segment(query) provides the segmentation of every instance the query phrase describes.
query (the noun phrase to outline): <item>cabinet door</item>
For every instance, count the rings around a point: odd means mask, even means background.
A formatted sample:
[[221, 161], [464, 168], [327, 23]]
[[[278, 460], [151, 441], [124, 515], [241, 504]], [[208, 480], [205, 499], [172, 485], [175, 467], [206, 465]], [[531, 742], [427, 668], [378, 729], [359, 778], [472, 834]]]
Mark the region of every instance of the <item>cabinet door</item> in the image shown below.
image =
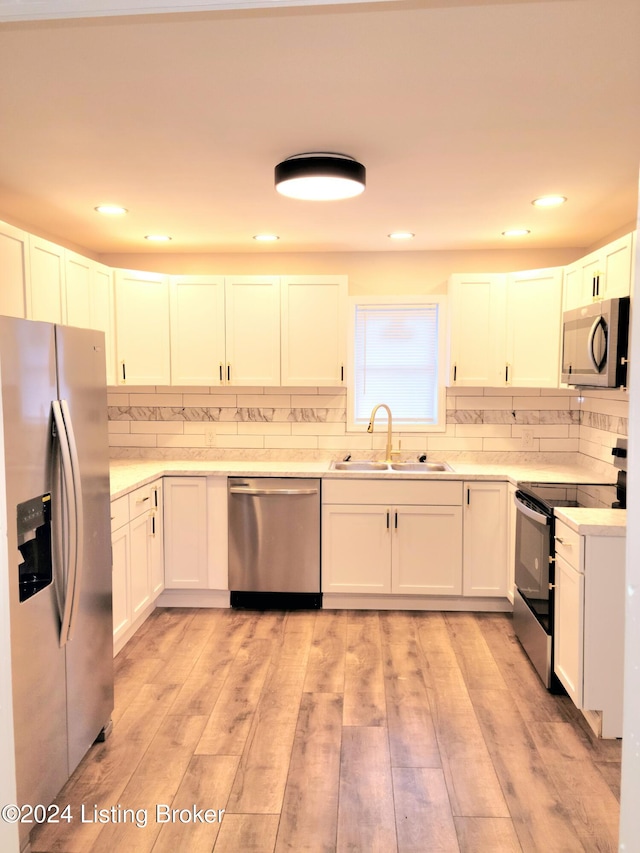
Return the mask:
[[115, 270], [115, 296], [116, 342], [119, 384], [156, 385], [170, 385], [169, 306], [168, 276], [131, 271]]
[[506, 301], [505, 279], [504, 275], [482, 274], [457, 274], [450, 277], [448, 290], [450, 302], [450, 356], [449, 385], [472, 386], [495, 386], [504, 383], [505, 359], [505, 323]]
[[22, 318], [27, 317], [27, 283], [29, 279], [29, 267], [28, 234], [5, 223], [0, 223], [0, 315]]
[[560, 362], [562, 283], [562, 267], [509, 274], [507, 281], [507, 357], [505, 367], [506, 384], [521, 387], [559, 387]]
[[330, 386], [343, 384], [347, 333], [346, 326], [347, 276], [286, 276], [281, 279], [281, 384], [285, 386]]
[[151, 498], [150, 517], [150, 569], [151, 597], [155, 600], [164, 588], [164, 566], [163, 515], [162, 480], [153, 483], [150, 487]]
[[634, 235], [631, 233], [607, 245], [601, 251], [601, 265], [603, 273], [599, 282], [598, 296], [605, 299], [616, 297], [629, 296], [631, 288], [631, 278], [632, 262], [634, 251]]
[[68, 325], [83, 328], [92, 328], [91, 316], [92, 267], [94, 262], [89, 259], [68, 250], [64, 251], [65, 276], [66, 320]]
[[506, 483], [488, 482], [465, 483], [465, 497], [463, 523], [463, 594], [469, 596], [505, 596], [507, 592], [507, 544], [508, 540], [507, 521], [507, 487]]
[[400, 506], [392, 509], [392, 593], [404, 594], [460, 595], [462, 589], [462, 512], [460, 507], [448, 506]]
[[515, 571], [516, 533], [517, 510], [514, 501], [515, 494], [517, 487], [508, 483], [507, 490], [507, 516], [508, 528], [507, 571], [507, 597], [512, 604], [514, 603]]
[[206, 477], [167, 477], [163, 481], [164, 503], [165, 589], [204, 589], [208, 587], [207, 544], [207, 500]]
[[584, 304], [583, 283], [582, 267], [579, 261], [565, 267], [563, 274], [563, 311], [571, 310]]
[[151, 521], [149, 511], [146, 511], [130, 522], [129, 526], [130, 544], [130, 579], [131, 601], [131, 615], [133, 622], [145, 608], [151, 603], [150, 546]]
[[200, 385], [209, 386], [223, 383], [225, 375], [225, 305], [224, 278], [220, 276], [172, 276], [170, 282], [171, 371], [171, 381], [173, 385], [195, 386]]
[[555, 604], [554, 627], [554, 671], [578, 708], [583, 708], [583, 648], [584, 626], [583, 622], [584, 606], [584, 574], [579, 572], [558, 554], [555, 561]]
[[258, 386], [276, 386], [280, 384], [280, 287], [278, 277], [247, 276], [227, 278], [225, 283], [226, 317], [226, 381], [233, 385]]
[[131, 624], [130, 579], [129, 525], [127, 524], [112, 533], [112, 553], [113, 557], [112, 570], [112, 603], [114, 650], [118, 650], [118, 642]]
[[29, 287], [30, 296], [28, 308], [28, 318], [55, 323], [66, 323], [66, 311], [64, 265], [64, 249], [48, 241], [29, 235], [30, 274]]
[[93, 264], [91, 272], [91, 328], [105, 332], [106, 379], [108, 385], [116, 385], [116, 368], [114, 330], [114, 307], [113, 284], [113, 272], [110, 267], [100, 264]]
[[372, 505], [332, 505], [324, 505], [322, 512], [322, 591], [329, 593], [391, 593], [391, 511], [385, 507]]

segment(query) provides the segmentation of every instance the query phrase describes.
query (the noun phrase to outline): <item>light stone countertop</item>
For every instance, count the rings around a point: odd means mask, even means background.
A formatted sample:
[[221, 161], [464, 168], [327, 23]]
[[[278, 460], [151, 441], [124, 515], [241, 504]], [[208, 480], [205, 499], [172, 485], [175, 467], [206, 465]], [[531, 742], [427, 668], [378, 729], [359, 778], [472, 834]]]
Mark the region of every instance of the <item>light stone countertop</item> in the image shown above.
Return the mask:
[[451, 462], [452, 472], [435, 472], [426, 474], [422, 472], [360, 471], [331, 471], [331, 461], [303, 462], [299, 461], [197, 460], [127, 460], [110, 460], [111, 494], [112, 500], [164, 475], [183, 476], [211, 475], [228, 476], [278, 476], [323, 477], [346, 479], [409, 479], [424, 478], [432, 480], [460, 480], [505, 480], [515, 484], [520, 481], [585, 483], [601, 480], [581, 464], [544, 464], [536, 467], [530, 463], [523, 464]]
[[554, 509], [555, 516], [581, 535], [614, 536], [622, 537], [626, 536], [626, 510], [620, 509], [608, 509], [573, 507], [564, 507]]

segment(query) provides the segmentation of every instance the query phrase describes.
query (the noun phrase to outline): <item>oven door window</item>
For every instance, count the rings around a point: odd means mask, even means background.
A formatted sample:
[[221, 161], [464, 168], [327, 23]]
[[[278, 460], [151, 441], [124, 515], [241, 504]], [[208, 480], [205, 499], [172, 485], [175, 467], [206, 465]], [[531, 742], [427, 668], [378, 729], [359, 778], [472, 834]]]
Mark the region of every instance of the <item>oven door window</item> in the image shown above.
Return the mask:
[[526, 600], [538, 619], [544, 624], [549, 620], [549, 582], [550, 528], [549, 524], [542, 524], [527, 517], [522, 512], [518, 512], [516, 518], [516, 541], [515, 580], [517, 588]]

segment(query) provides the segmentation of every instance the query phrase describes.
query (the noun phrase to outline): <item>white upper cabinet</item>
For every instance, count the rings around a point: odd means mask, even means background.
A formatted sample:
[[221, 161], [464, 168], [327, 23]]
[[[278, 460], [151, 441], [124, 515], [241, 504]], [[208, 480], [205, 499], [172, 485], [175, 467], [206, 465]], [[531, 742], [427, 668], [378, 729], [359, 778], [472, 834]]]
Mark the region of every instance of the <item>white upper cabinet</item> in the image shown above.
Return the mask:
[[171, 276], [170, 285], [171, 383], [177, 385], [195, 386], [199, 385], [208, 386], [220, 384], [226, 375], [225, 330], [225, 279], [221, 276]]
[[65, 249], [64, 256], [66, 311], [67, 325], [83, 328], [91, 328], [91, 306], [92, 268], [93, 262], [89, 259]]
[[61, 247], [33, 235], [29, 235], [29, 262], [30, 272], [27, 296], [27, 317], [31, 319], [66, 324], [66, 306], [64, 256], [65, 250]]
[[559, 378], [562, 285], [562, 267], [507, 274], [459, 274], [451, 276], [449, 282], [450, 310], [450, 365], [448, 381], [450, 385], [493, 387], [509, 386], [534, 387], [557, 387]]
[[504, 375], [505, 328], [506, 298], [505, 276], [500, 274], [453, 274], [449, 280], [449, 321], [450, 345], [449, 385], [494, 387]]
[[116, 377], [115, 342], [114, 317], [113, 272], [112, 268], [92, 261], [91, 274], [91, 298], [90, 303], [91, 317], [90, 328], [104, 331], [105, 337], [106, 376], [108, 385], [116, 385]]
[[612, 242], [568, 266], [565, 271], [564, 298], [564, 310], [568, 310], [588, 304], [592, 301], [630, 295], [636, 233], [634, 232]]
[[280, 386], [280, 278], [272, 276], [237, 276], [226, 278], [225, 287], [226, 311], [226, 359], [224, 380], [232, 385], [255, 386]]
[[27, 317], [27, 289], [29, 278], [29, 267], [28, 234], [5, 223], [0, 222], [0, 315], [22, 318]]
[[117, 383], [139, 385], [170, 385], [169, 283], [168, 276], [134, 271], [115, 270], [116, 357], [117, 365]]
[[509, 274], [507, 278], [507, 308], [506, 321], [507, 341], [505, 371], [505, 384], [521, 387], [557, 387], [559, 382], [562, 309], [562, 267]]
[[281, 282], [281, 384], [285, 386], [330, 386], [343, 384], [347, 332], [346, 328], [347, 276], [283, 276]]

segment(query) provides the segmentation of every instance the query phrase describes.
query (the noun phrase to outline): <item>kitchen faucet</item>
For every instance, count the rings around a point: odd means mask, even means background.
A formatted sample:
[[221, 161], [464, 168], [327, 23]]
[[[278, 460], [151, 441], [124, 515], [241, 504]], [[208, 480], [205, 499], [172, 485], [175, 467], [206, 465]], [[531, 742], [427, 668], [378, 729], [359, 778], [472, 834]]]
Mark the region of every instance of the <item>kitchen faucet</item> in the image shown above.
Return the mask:
[[382, 407], [386, 410], [388, 419], [387, 430], [387, 438], [384, 462], [391, 463], [392, 459], [392, 415], [389, 406], [383, 403], [375, 406], [372, 411], [369, 424], [367, 428], [367, 433], [373, 433], [374, 422], [377, 411]]

